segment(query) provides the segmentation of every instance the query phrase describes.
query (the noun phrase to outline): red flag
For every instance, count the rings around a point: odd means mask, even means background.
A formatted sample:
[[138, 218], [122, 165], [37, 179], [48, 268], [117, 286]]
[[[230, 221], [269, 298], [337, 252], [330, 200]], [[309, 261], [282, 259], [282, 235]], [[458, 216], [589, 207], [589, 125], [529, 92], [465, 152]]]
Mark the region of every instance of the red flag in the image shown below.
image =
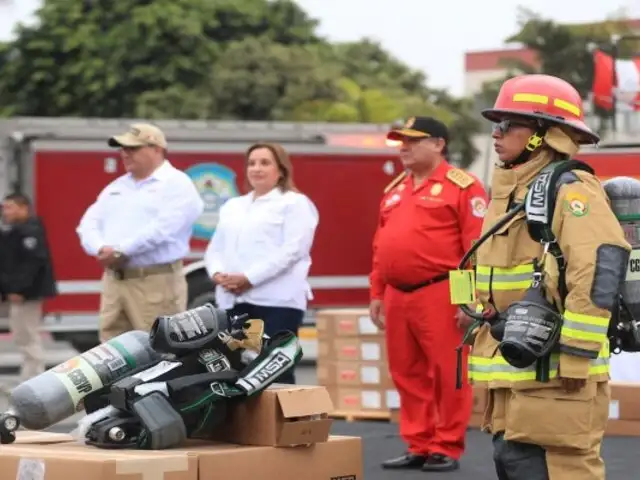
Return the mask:
[[614, 85], [613, 72], [614, 64], [612, 56], [596, 49], [593, 56], [594, 62], [594, 75], [592, 87], [593, 101], [596, 106], [608, 110], [612, 109], [612, 100], [615, 91], [617, 108], [640, 111], [640, 56], [632, 59], [615, 59], [616, 80]]

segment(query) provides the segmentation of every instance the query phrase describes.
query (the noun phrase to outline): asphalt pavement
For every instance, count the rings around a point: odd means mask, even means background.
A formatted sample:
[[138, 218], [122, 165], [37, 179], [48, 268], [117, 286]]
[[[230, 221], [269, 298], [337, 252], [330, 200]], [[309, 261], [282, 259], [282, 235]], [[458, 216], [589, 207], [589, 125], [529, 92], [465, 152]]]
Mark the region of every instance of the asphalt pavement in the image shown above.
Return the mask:
[[[403, 453], [405, 447], [398, 434], [398, 425], [387, 422], [369, 421], [360, 421], [350, 422], [335, 420], [332, 431], [336, 434], [362, 437], [364, 454], [364, 479], [369, 480], [387, 480], [391, 478], [402, 480], [410, 480], [420, 478], [435, 478], [441, 476], [449, 480], [460, 480], [473, 478], [477, 480], [496, 480], [493, 468], [490, 437], [476, 430], [469, 430], [467, 438], [467, 450], [461, 462], [462, 466], [460, 471], [440, 474], [417, 472], [391, 472], [383, 470], [379, 466], [381, 461]], [[605, 439], [603, 447], [603, 455], [607, 464], [607, 480], [629, 480], [640, 477], [635, 461], [640, 450], [640, 438], [622, 437], [610, 437]], [[10, 358], [16, 359], [17, 354], [9, 343], [0, 339], [0, 364], [3, 368], [0, 377], [0, 385], [7, 387], [17, 384], [15, 371], [20, 361], [7, 363]], [[75, 352], [66, 345], [48, 343], [48, 363], [52, 366], [73, 356]], [[300, 366], [297, 372], [298, 384], [316, 385], [315, 366], [311, 365]], [[80, 414], [52, 427], [50, 431], [67, 433], [74, 429]], [[0, 393], [0, 410], [7, 407], [7, 396]]]

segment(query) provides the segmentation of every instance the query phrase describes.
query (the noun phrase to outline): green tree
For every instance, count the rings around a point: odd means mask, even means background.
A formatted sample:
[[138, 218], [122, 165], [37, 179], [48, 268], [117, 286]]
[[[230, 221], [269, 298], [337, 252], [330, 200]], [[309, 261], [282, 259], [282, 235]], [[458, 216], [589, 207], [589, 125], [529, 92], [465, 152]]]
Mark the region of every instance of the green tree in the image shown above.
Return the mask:
[[417, 115], [428, 115], [439, 119], [449, 126], [453, 140], [450, 148], [454, 161], [461, 166], [468, 167], [476, 158], [477, 152], [472, 141], [474, 135], [478, 133], [481, 127], [473, 110], [473, 102], [465, 99], [456, 99], [443, 90], [435, 90], [428, 87], [427, 78], [423, 72], [410, 68], [383, 49], [378, 42], [366, 38], [356, 42], [341, 43], [332, 47], [332, 54], [340, 66], [342, 77], [352, 80], [352, 86], [346, 90], [351, 92], [347, 104], [352, 106], [351, 111], [357, 114], [358, 121], [371, 122], [392, 122], [398, 118], [406, 118]]
[[322, 64], [316, 48], [311, 45], [285, 45], [273, 42], [261, 37], [250, 37], [243, 40], [230, 43], [213, 67], [208, 84], [211, 94], [219, 100], [217, 114], [222, 117], [254, 120], [269, 119], [286, 119], [291, 111], [306, 101], [332, 102], [338, 99], [340, 92], [336, 83], [338, 72], [332, 65]]
[[451, 139], [449, 150], [450, 158], [452, 162], [461, 167], [465, 168], [471, 165], [475, 160], [479, 152], [473, 142], [473, 137], [481, 131], [481, 122], [474, 108], [473, 100], [468, 98], [455, 98], [443, 90], [436, 90], [432, 92], [433, 101], [444, 111], [452, 112], [447, 118], [439, 117], [443, 122], [447, 124], [450, 131]]
[[133, 0], [117, 2], [113, 0], [44, 0], [34, 26], [20, 26], [16, 31], [16, 39], [0, 45], [0, 104], [4, 115], [119, 117], [317, 121], [390, 123], [396, 119], [419, 115], [435, 116], [451, 126], [458, 143], [453, 146], [461, 165], [467, 165], [474, 159], [471, 138], [478, 128], [471, 119], [469, 105], [442, 92], [432, 92], [423, 73], [409, 67], [382, 48], [379, 43], [366, 38], [356, 42], [331, 44], [316, 34], [317, 22], [290, 0]]
[[209, 79], [212, 68], [227, 43], [256, 35], [286, 45], [306, 44], [320, 41], [313, 33], [316, 23], [289, 0], [153, 0], [132, 0], [125, 2], [110, 0], [86, 0], [82, 1], [46, 0], [38, 12], [36, 26], [19, 26], [16, 40], [0, 47], [0, 63], [4, 69], [0, 81], [0, 100], [7, 114], [35, 115], [130, 116], [136, 113], [140, 102], [148, 107], [151, 97], [157, 100], [161, 92], [190, 91], [198, 88]]
[[380, 43], [367, 38], [355, 42], [339, 43], [332, 46], [330, 54], [341, 67], [341, 76], [354, 80], [363, 89], [399, 89], [410, 94], [426, 97], [429, 92], [427, 85], [427, 79], [424, 73], [409, 67], [385, 50]]

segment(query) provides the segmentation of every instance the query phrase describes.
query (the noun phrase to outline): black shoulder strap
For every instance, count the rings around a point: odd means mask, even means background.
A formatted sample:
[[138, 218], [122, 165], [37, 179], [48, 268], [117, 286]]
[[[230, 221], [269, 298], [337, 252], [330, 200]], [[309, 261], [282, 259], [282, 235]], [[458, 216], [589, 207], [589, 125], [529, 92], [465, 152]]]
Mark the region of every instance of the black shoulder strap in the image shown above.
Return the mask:
[[559, 273], [559, 291], [563, 306], [567, 293], [565, 273], [566, 269], [566, 262], [562, 252], [551, 229], [558, 191], [563, 182], [559, 182], [561, 178], [566, 173], [576, 170], [586, 171], [594, 175], [594, 170], [587, 164], [578, 160], [565, 160], [558, 162], [554, 162], [545, 167], [537, 177], [531, 183], [525, 199], [525, 205], [526, 219], [530, 236], [534, 240], [548, 245], [549, 251], [557, 260]]
[[534, 240], [542, 242], [553, 242], [555, 239], [551, 230], [552, 225], [557, 193], [560, 187], [559, 182], [560, 178], [566, 173], [576, 170], [586, 171], [592, 174], [594, 173], [593, 169], [585, 163], [578, 160], [566, 160], [558, 162], [554, 162], [545, 167], [537, 177], [531, 183], [525, 199], [525, 211], [530, 235]]

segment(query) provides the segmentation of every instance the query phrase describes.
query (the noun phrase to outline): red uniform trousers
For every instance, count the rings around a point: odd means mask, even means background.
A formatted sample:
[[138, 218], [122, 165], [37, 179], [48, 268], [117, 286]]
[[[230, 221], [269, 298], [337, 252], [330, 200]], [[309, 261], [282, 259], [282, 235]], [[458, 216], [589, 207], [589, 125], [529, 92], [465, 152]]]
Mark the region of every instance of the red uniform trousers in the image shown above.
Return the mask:
[[418, 454], [438, 453], [459, 459], [464, 450], [466, 430], [472, 413], [473, 395], [472, 389], [467, 380], [468, 347], [463, 348], [463, 388], [456, 390], [457, 349], [465, 333], [457, 327], [455, 317], [458, 308], [450, 303], [449, 282], [445, 280], [410, 293], [404, 293], [387, 285], [384, 296], [386, 345], [390, 373], [400, 397], [400, 434], [407, 444], [411, 453]]

